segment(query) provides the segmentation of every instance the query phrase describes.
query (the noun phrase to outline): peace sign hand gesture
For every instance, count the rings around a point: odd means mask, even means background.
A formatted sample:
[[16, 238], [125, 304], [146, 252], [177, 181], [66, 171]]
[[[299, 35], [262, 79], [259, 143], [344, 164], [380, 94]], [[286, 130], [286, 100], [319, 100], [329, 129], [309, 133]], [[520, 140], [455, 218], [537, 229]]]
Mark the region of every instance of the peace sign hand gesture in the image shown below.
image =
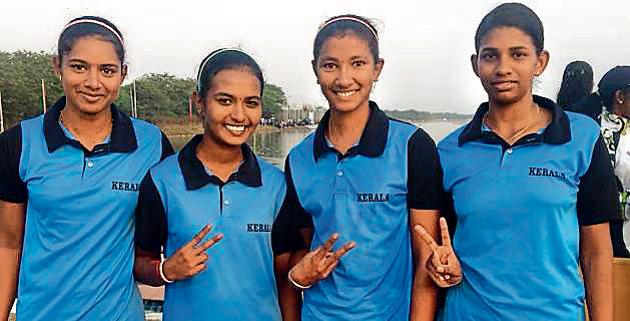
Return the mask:
[[443, 217], [439, 219], [441, 239], [442, 246], [438, 245], [430, 234], [420, 225], [416, 225], [414, 229], [420, 236], [421, 238], [432, 251], [432, 253], [426, 263], [426, 267], [432, 280], [440, 287], [445, 288], [459, 284], [462, 279], [462, 273], [460, 263], [452, 247], [447, 222]]
[[294, 281], [303, 288], [309, 287], [322, 279], [327, 278], [338, 264], [341, 257], [356, 246], [355, 242], [351, 241], [345, 244], [337, 250], [333, 252], [333, 245], [339, 238], [339, 233], [334, 233], [323, 245], [305, 255], [289, 272], [289, 278]]
[[192, 240], [186, 244], [165, 260], [163, 268], [164, 277], [172, 281], [181, 280], [189, 278], [205, 270], [207, 261], [209, 257], [206, 251], [223, 238], [223, 234], [221, 233], [214, 236], [205, 242], [201, 243], [204, 238], [211, 230], [212, 226], [208, 224], [194, 236]]

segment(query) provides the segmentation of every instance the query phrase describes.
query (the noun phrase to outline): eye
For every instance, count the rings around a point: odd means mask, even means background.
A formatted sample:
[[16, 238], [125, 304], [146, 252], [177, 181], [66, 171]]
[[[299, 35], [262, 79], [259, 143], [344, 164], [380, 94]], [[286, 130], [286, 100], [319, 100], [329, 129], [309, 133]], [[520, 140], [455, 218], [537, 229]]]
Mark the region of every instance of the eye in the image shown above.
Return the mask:
[[490, 61], [496, 58], [496, 54], [492, 53], [484, 53], [481, 55], [481, 59], [485, 61]]
[[216, 97], [216, 101], [221, 105], [227, 106], [231, 105], [233, 101], [232, 100], [231, 98], [221, 97], [217, 98]]
[[118, 71], [114, 68], [110, 67], [106, 67], [102, 68], [102, 73], [106, 76], [112, 76]]
[[248, 108], [258, 108], [260, 105], [260, 101], [256, 100], [247, 100], [245, 103]]
[[73, 63], [69, 65], [70, 69], [71, 69], [76, 72], [83, 72], [87, 70], [87, 66], [86, 66], [83, 64], [75, 63]]
[[326, 71], [331, 71], [335, 69], [336, 69], [337, 65], [331, 62], [326, 62], [321, 65], [321, 68]]
[[352, 62], [352, 66], [355, 68], [359, 68], [367, 64], [368, 63], [362, 60], [356, 60]]
[[516, 59], [522, 59], [526, 57], [527, 57], [527, 53], [526, 52], [518, 51], [513, 53], [513, 57]]

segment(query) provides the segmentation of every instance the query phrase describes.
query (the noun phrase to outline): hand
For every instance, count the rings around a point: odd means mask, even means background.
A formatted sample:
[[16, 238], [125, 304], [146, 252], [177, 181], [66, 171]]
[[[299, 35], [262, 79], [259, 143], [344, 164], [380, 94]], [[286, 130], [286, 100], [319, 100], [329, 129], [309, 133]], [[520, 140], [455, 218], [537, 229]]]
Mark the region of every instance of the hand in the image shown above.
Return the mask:
[[414, 229], [420, 236], [421, 238], [432, 251], [432, 253], [426, 263], [426, 267], [432, 280], [440, 287], [444, 288], [453, 286], [459, 284], [462, 279], [462, 273], [460, 263], [452, 247], [447, 222], [443, 217], [439, 219], [442, 246], [438, 245], [430, 234], [420, 225], [416, 225]]
[[187, 279], [203, 271], [206, 267], [205, 263], [209, 258], [206, 251], [223, 238], [223, 234], [217, 234], [205, 242], [200, 244], [204, 237], [209, 233], [212, 228], [211, 224], [208, 224], [194, 236], [192, 240], [179, 249], [172, 255], [165, 260], [163, 267], [163, 272], [166, 278], [173, 281]]
[[334, 244], [339, 238], [339, 233], [334, 233], [323, 245], [305, 255], [289, 272], [293, 280], [299, 284], [306, 287], [310, 286], [322, 279], [327, 278], [338, 264], [341, 257], [356, 246], [355, 242], [351, 241], [347, 243], [334, 252], [332, 250]]

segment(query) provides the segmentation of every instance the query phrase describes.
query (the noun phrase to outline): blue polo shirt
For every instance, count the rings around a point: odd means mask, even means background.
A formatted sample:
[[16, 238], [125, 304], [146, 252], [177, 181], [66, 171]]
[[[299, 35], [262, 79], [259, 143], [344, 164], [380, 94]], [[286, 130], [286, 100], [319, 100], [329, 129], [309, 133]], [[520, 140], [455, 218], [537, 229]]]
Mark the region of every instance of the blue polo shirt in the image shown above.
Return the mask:
[[23, 121], [0, 136], [0, 200], [16, 203], [27, 203], [26, 219], [18, 289], [17, 319], [33, 321], [64, 320], [90, 321], [99, 320], [144, 321], [142, 303], [132, 275], [133, 262], [134, 212], [139, 184], [149, 168], [158, 162], [161, 157], [172, 153], [172, 148], [158, 128], [145, 122], [130, 118], [111, 106], [113, 125], [109, 141], [96, 146], [90, 151], [66, 134], [59, 122], [59, 116], [66, 103], [63, 97], [44, 115]]
[[[211, 320], [234, 321], [281, 320], [274, 270], [274, 255], [296, 250], [286, 240], [285, 233], [278, 214], [285, 198], [286, 186], [284, 176], [280, 170], [257, 157], [246, 144], [242, 146], [244, 159], [236, 172], [225, 182], [210, 173], [196, 156], [197, 147], [204, 135], [197, 135], [177, 154], [166, 159], [150, 171], [141, 184], [137, 216], [136, 244], [141, 250], [156, 253], [164, 246], [164, 255], [168, 257], [191, 240], [208, 222], [214, 226], [206, 239], [222, 232], [225, 237], [208, 251], [207, 269], [190, 278], [166, 285], [164, 305], [164, 319], [180, 321]], [[295, 229], [293, 239], [301, 240]], [[296, 244], [301, 248], [302, 242]]]
[[553, 102], [545, 98], [534, 96], [535, 103], [553, 114], [551, 123], [540, 133], [527, 135], [511, 146], [481, 124], [483, 116], [488, 110], [487, 102], [481, 105], [471, 122], [455, 131], [438, 144], [438, 148], [443, 169], [445, 190], [451, 194], [457, 222], [453, 245], [461, 263], [464, 277], [462, 283], [448, 291], [442, 319], [448, 321], [473, 320], [485, 321], [498, 320], [584, 320], [584, 285], [579, 273], [579, 249], [580, 227], [607, 222], [616, 217], [618, 206], [612, 169], [597, 123], [582, 115], [564, 111]]
[[319, 248], [335, 231], [341, 234], [336, 246], [354, 240], [358, 246], [342, 258], [332, 274], [304, 292], [302, 320], [409, 320], [413, 270], [409, 220], [409, 209], [439, 209], [442, 199], [441, 174], [435, 143], [424, 131], [413, 125], [388, 118], [374, 102], [370, 102], [370, 115], [358, 144], [343, 155], [326, 143], [325, 133], [330, 119], [330, 112], [326, 113], [316, 131], [308, 136], [289, 153], [285, 167], [288, 185], [286, 209], [291, 212], [294, 222], [302, 228], [314, 227], [311, 249]]

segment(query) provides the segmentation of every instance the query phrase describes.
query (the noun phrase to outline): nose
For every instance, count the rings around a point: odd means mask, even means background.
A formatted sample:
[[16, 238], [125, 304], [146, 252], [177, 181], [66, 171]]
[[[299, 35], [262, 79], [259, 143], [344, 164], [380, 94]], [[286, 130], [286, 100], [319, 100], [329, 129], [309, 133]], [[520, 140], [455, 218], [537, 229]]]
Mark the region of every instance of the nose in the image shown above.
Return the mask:
[[246, 102], [242, 101], [241, 102], [234, 104], [230, 114], [230, 117], [235, 121], [241, 123], [245, 121], [246, 120], [245, 111], [245, 103]]
[[86, 87], [92, 90], [96, 90], [100, 88], [101, 84], [100, 79], [99, 69], [98, 71], [97, 68], [90, 68], [87, 73], [86, 77], [84, 84]]
[[338, 86], [342, 88], [347, 88], [351, 86], [353, 82], [353, 76], [351, 71], [349, 67], [344, 65], [345, 66], [341, 66], [338, 70], [339, 70], [336, 81]]
[[497, 75], [502, 76], [511, 75], [512, 71], [512, 67], [510, 61], [507, 57], [500, 56], [497, 63], [496, 72]]

